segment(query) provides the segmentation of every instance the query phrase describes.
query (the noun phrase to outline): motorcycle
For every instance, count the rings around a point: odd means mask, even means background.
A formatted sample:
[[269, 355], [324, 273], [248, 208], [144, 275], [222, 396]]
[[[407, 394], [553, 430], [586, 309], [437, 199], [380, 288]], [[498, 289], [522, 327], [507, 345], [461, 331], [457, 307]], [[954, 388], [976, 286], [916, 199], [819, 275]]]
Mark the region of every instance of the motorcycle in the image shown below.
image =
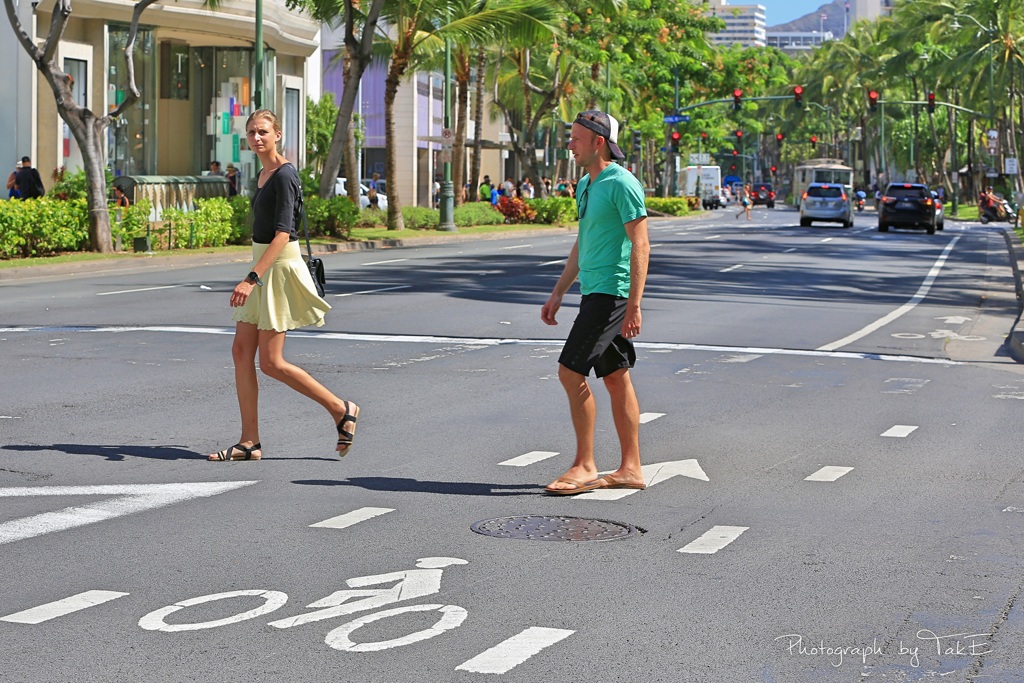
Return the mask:
[[865, 203], [865, 199], [861, 198], [858, 197], [856, 203], [856, 208], [859, 213], [864, 211]]
[[979, 219], [982, 224], [986, 224], [990, 222], [995, 222], [1004, 221], [1016, 224], [1018, 219], [1017, 214], [1012, 206], [1005, 200], [1000, 200], [996, 203], [983, 203], [979, 205]]

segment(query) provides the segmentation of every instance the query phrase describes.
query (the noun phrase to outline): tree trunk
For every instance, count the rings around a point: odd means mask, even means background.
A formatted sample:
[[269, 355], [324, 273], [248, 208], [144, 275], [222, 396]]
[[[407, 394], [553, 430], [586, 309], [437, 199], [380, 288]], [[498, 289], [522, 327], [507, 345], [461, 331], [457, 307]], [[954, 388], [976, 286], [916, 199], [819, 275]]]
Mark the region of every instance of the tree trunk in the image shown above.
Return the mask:
[[397, 176], [397, 151], [395, 143], [395, 131], [394, 106], [398, 88], [403, 74], [408, 63], [407, 58], [403, 55], [394, 54], [385, 83], [385, 119], [386, 141], [386, 172], [388, 207], [388, 230], [401, 230], [405, 228], [401, 207]]
[[[464, 65], [459, 69], [465, 68], [466, 78], [459, 78], [457, 83], [459, 90], [456, 106], [455, 145], [452, 149], [452, 185], [455, 189], [455, 206], [462, 206], [463, 201], [462, 194], [466, 186], [466, 132], [469, 115], [469, 59], [467, 55]], [[468, 192], [465, 199], [470, 200]]]
[[486, 50], [482, 47], [478, 49], [477, 60], [477, 71], [474, 122], [475, 126], [475, 135], [469, 180], [468, 184], [469, 188], [468, 197], [469, 201], [479, 201], [478, 187], [480, 178], [483, 135], [482, 131], [485, 82], [486, 74]]
[[[600, 83], [601, 67], [601, 63], [599, 62], [591, 64], [590, 70], [591, 82], [593, 84]], [[591, 93], [587, 102], [587, 110], [597, 110], [597, 98], [595, 93], [591, 92]]]
[[[356, 207], [360, 207], [360, 177], [357, 154], [356, 155], [355, 119], [355, 115], [350, 115], [347, 130], [344, 138], [344, 166], [346, 181], [346, 193], [349, 199]], [[354, 83], [357, 91], [359, 80], [351, 79], [352, 65], [352, 59], [350, 53], [346, 49], [343, 71], [343, 80], [346, 90], [349, 83]]]

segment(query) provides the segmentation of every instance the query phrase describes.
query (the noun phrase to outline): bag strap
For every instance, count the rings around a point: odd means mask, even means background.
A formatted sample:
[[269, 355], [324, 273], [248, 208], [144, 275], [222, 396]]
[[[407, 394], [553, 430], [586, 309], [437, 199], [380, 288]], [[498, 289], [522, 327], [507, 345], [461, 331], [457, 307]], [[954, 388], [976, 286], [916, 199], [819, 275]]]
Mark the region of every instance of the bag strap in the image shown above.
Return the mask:
[[307, 254], [309, 259], [312, 259], [312, 254], [309, 236], [308, 223], [304, 209], [303, 196], [302, 196], [301, 188], [298, 194], [296, 209], [296, 215], [295, 222], [297, 227], [300, 220], [302, 224], [304, 231]]

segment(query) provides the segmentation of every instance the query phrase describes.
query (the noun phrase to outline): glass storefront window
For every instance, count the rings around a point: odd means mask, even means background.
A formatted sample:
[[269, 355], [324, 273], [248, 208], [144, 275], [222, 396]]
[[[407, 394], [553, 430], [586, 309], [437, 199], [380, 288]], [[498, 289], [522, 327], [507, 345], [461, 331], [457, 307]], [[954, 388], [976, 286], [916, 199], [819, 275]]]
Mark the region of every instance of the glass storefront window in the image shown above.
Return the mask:
[[[139, 28], [134, 45], [133, 58], [137, 86], [142, 93], [138, 101], [123, 112], [108, 130], [108, 165], [115, 176], [156, 174], [156, 83], [157, 77], [153, 30], [146, 28]], [[127, 94], [127, 70], [124, 57], [129, 27], [120, 25], [108, 25], [108, 58], [109, 70], [107, 82], [108, 104], [111, 110], [124, 101]]]

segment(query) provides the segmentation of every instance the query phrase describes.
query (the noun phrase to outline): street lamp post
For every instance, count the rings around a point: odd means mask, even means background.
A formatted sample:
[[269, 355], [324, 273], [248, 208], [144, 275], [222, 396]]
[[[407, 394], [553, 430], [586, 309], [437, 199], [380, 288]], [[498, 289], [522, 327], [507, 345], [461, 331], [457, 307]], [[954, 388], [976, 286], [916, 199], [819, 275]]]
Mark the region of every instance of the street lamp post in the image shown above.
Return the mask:
[[253, 110], [259, 109], [263, 108], [264, 72], [263, 27], [263, 4], [262, 0], [255, 0], [255, 52], [253, 100]]
[[[962, 27], [957, 20], [958, 17], [962, 17], [967, 18], [974, 22], [977, 26], [987, 33], [989, 38], [987, 46], [988, 57], [989, 89], [989, 122], [990, 126], [995, 124], [994, 111], [994, 81], [992, 61], [992, 40], [995, 33], [995, 27], [991, 23], [987, 26], [984, 25], [974, 17], [966, 13], [955, 12], [953, 16], [953, 21], [950, 25], [950, 28], [957, 30]], [[992, 168], [995, 168], [996, 159], [994, 151], [991, 160]]]
[[[458, 231], [453, 219], [454, 207], [454, 193], [452, 181], [452, 160], [453, 149], [445, 144], [442, 149], [442, 154], [446, 155], [443, 164], [443, 181], [441, 186], [440, 203], [439, 230], [451, 232]], [[446, 37], [445, 42], [445, 67], [443, 95], [444, 100], [443, 125], [445, 131], [451, 131], [451, 92], [452, 70], [451, 41]]]

